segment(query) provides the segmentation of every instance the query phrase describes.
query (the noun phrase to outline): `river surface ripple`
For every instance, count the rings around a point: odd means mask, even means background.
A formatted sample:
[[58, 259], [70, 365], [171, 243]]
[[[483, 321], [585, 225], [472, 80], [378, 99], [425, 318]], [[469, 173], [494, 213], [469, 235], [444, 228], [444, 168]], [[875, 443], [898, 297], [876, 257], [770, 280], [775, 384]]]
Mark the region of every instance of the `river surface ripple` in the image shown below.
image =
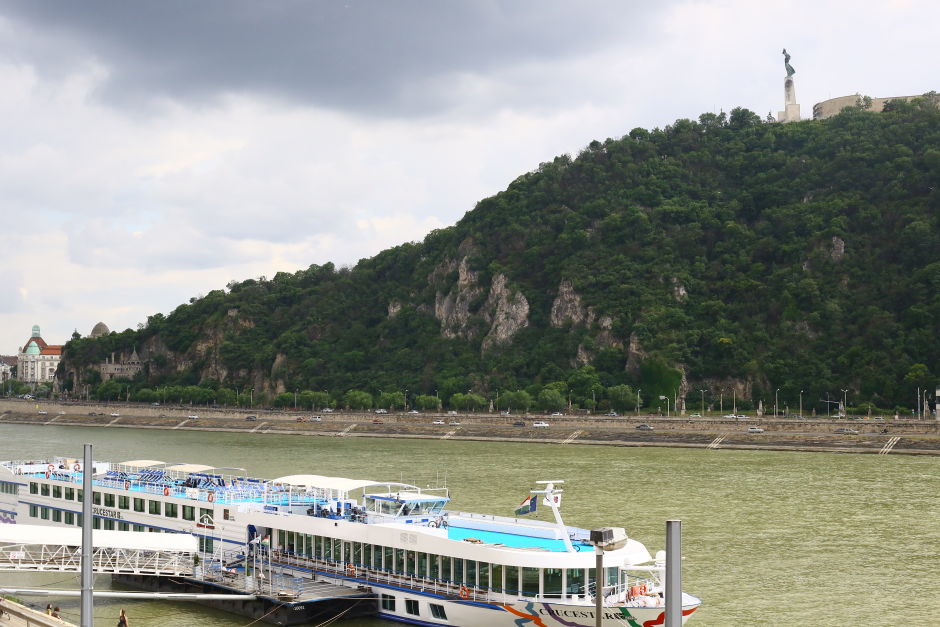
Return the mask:
[[[82, 443], [93, 443], [95, 459], [118, 461], [145, 458], [245, 468], [249, 474], [268, 478], [299, 473], [408, 481], [422, 485], [447, 480], [455, 509], [509, 515], [539, 479], [565, 479], [562, 512], [568, 524], [584, 527], [623, 526], [653, 552], [663, 547], [666, 519], [683, 520], [683, 588], [705, 601], [688, 624], [699, 626], [765, 625], [940, 625], [940, 457], [642, 448], [344, 437], [302, 437], [283, 435], [43, 426], [4, 424], [0, 426], [0, 459], [21, 459], [55, 455], [82, 456]], [[242, 626], [252, 621], [192, 604], [101, 600], [95, 603], [96, 620], [115, 622], [119, 607], [126, 607], [135, 627]], [[77, 575], [0, 573], [0, 585], [80, 588]], [[79, 623], [79, 599], [56, 599], [68, 621]], [[349, 627], [386, 627], [395, 623], [372, 619], [344, 622]], [[109, 587], [109, 577], [97, 577], [96, 587]], [[43, 607], [49, 599], [31, 598], [28, 603]]]

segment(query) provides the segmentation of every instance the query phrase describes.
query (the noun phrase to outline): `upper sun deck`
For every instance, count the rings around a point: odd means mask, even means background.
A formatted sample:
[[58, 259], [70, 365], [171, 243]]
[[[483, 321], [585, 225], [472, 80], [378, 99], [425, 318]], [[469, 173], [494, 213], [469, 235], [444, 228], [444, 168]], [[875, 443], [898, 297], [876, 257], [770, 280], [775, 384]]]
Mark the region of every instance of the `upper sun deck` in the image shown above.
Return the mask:
[[[349, 518], [357, 502], [353, 497], [360, 496], [364, 504], [381, 503], [373, 513], [384, 517], [426, 514], [434, 507], [439, 510], [448, 499], [447, 494], [435, 494], [436, 490], [424, 491], [410, 484], [314, 475], [293, 475], [270, 480], [251, 477], [231, 472], [243, 469], [183, 463], [171, 463], [154, 460], [134, 460], [118, 463], [93, 461], [93, 486], [150, 495], [181, 498], [212, 503], [238, 505], [255, 505], [259, 509], [272, 508], [292, 510], [296, 505], [306, 512]], [[15, 476], [83, 485], [84, 476], [81, 459], [56, 457], [47, 460], [5, 461], [0, 464]], [[363, 514], [373, 512], [371, 507], [355, 508]], [[394, 508], [387, 506], [391, 502], [397, 503]], [[377, 493], [368, 492], [377, 489]]]

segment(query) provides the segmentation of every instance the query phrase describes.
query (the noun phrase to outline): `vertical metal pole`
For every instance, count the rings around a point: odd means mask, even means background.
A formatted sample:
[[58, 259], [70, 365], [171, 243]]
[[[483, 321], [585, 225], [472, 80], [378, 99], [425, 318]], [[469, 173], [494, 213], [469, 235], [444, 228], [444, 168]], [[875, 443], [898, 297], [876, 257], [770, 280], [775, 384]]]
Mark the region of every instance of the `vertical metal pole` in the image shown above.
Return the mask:
[[595, 593], [595, 627], [602, 627], [603, 613], [603, 556], [604, 552], [602, 547], [596, 546]]
[[93, 573], [92, 562], [93, 548], [92, 531], [93, 527], [92, 498], [93, 487], [92, 480], [93, 471], [92, 450], [92, 444], [84, 444], [84, 455], [82, 469], [83, 476], [82, 525], [81, 580], [81, 614], [80, 621], [81, 627], [93, 627]]
[[666, 559], [665, 604], [666, 608], [665, 615], [665, 627], [681, 627], [682, 621], [681, 564], [681, 520], [669, 520], [666, 524]]

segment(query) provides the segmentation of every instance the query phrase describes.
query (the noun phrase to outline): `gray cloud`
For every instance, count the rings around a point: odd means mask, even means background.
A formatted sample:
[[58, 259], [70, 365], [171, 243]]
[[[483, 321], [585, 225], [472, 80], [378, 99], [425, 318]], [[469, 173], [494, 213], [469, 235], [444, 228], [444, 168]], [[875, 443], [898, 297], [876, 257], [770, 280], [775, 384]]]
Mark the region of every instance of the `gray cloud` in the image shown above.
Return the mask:
[[[259, 2], [252, 0], [170, 0], [135, 2], [54, 0], [41, 2], [17, 0], [6, 4], [6, 16], [51, 38], [33, 58], [43, 64], [42, 71], [60, 72], [59, 65], [82, 61], [79, 47], [104, 63], [110, 74], [101, 94], [111, 103], [122, 105], [141, 104], [163, 96], [171, 100], [210, 101], [221, 94], [260, 93], [309, 105], [372, 114], [413, 116], [456, 106], [462, 94], [453, 89], [456, 77], [486, 73], [535, 60], [546, 63], [595, 50], [614, 41], [641, 41], [649, 13], [662, 11], [663, 3], [627, 3], [615, 0], [586, 0], [573, 4], [558, 0], [474, 0], [455, 2], [361, 0], [304, 2]], [[62, 54], [56, 59], [51, 48], [58, 45]]]

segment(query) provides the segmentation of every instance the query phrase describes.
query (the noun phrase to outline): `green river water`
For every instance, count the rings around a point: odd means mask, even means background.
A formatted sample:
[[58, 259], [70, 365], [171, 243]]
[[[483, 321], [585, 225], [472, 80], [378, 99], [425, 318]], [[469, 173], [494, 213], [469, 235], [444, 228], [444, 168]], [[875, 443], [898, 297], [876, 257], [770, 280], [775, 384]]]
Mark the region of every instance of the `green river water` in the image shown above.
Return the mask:
[[[245, 468], [249, 474], [268, 478], [299, 473], [400, 480], [425, 485], [446, 477], [455, 509], [509, 515], [537, 480], [565, 479], [562, 512], [568, 524], [584, 527], [621, 526], [653, 552], [664, 547], [665, 520], [683, 520], [683, 589], [703, 599], [689, 626], [771, 625], [940, 625], [940, 458], [929, 457], [649, 448], [344, 437], [317, 437], [113, 428], [86, 428], [2, 424], [0, 428], [0, 460], [59, 455], [81, 457], [83, 443], [93, 443], [95, 459], [118, 461], [143, 458]], [[101, 600], [94, 605], [98, 624], [114, 624], [119, 607], [126, 607], [134, 627], [241, 626], [251, 620], [207, 609], [195, 604]], [[0, 573], [0, 585], [79, 588], [77, 575]], [[65, 620], [78, 623], [79, 599], [59, 599]], [[374, 627], [394, 625], [378, 619], [343, 622], [350, 627]], [[95, 586], [106, 588], [110, 579], [99, 576]], [[31, 598], [28, 603], [45, 606], [47, 599]]]

